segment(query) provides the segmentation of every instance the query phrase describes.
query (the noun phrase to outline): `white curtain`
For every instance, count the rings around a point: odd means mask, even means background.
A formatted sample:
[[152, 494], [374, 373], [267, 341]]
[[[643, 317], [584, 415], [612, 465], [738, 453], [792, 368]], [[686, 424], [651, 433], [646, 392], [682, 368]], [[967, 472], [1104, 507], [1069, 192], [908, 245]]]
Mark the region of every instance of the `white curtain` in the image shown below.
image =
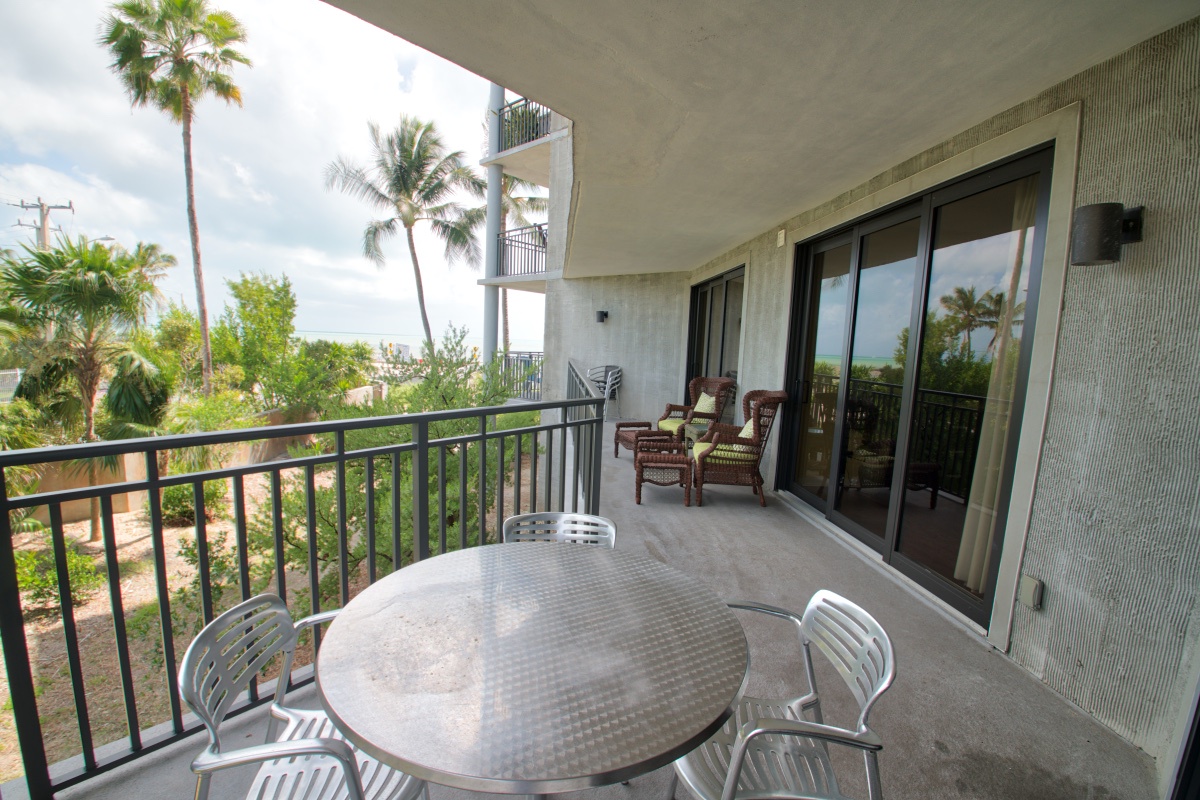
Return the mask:
[[1013, 335], [1014, 310], [1021, 304], [1021, 276], [1034, 220], [1037, 180], [1028, 177], [1018, 185], [1013, 211], [1013, 243], [1010, 249], [1009, 280], [1001, 319], [997, 321], [994, 352], [987, 397], [982, 417], [980, 441], [967, 506], [967, 511], [954, 576], [972, 590], [982, 592], [988, 575], [996, 522], [997, 501], [1007, 452], [1008, 433], [1015, 390], [1020, 343]]

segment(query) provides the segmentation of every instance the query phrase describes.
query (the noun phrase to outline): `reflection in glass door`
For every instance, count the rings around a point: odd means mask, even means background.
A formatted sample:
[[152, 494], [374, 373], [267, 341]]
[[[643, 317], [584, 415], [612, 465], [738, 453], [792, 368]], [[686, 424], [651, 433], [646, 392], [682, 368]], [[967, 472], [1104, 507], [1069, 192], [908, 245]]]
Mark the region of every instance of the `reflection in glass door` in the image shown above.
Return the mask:
[[886, 533], [900, 419], [901, 391], [904, 380], [904, 362], [895, 360], [896, 343], [907, 335], [911, 312], [920, 228], [919, 216], [865, 235], [861, 241], [848, 386], [842, 409], [841, 457], [836, 511], [881, 540]]
[[[918, 382], [918, 393], [909, 451], [908, 488], [930, 499], [906, 505], [897, 547], [899, 552], [975, 596], [981, 596], [989, 575], [1000, 512], [1000, 501], [1016, 402], [1022, 334], [1031, 262], [1038, 180], [1031, 176], [939, 206], [934, 211], [934, 236]], [[939, 503], [939, 495], [951, 496]]]
[[1052, 152], [1047, 149], [970, 177], [808, 245], [800, 251], [790, 372], [796, 398], [787, 410], [791, 440], [787, 449], [789, 488], [839, 526], [882, 553], [883, 559], [981, 624], [989, 622], [1028, 370], [1028, 342], [1035, 315]]
[[851, 259], [851, 245], [846, 243], [812, 255], [808, 308], [804, 373], [807, 377], [801, 393], [800, 428], [796, 439], [794, 487], [812, 495], [810, 501], [821, 504], [827, 497], [833, 448], [835, 419], [849, 289], [848, 278]]

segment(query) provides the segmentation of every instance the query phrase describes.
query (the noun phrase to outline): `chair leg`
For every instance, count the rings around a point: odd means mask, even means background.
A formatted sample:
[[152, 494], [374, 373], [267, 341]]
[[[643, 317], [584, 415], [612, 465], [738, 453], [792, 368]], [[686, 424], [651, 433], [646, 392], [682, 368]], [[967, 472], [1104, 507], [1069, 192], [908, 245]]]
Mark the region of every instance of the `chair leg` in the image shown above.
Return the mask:
[[673, 766], [671, 768], [671, 780], [667, 796], [667, 800], [674, 800], [676, 794], [678, 783], [678, 775]]
[[641, 469], [639, 466], [635, 471], [635, 500], [636, 504], [640, 505], [641, 501], [643, 478], [643, 474]]

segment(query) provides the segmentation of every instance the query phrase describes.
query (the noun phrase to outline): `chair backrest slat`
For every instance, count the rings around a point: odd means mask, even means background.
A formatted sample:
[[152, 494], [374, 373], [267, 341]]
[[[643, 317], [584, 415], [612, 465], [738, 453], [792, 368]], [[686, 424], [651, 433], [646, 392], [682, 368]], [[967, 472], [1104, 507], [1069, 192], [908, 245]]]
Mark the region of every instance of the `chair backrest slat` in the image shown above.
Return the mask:
[[860, 712], [857, 724], [860, 728], [865, 725], [871, 706], [891, 683], [895, 673], [895, 660], [893, 648], [887, 633], [873, 617], [854, 603], [830, 591], [823, 590], [816, 593], [810, 601], [801, 622], [805, 648], [813, 643], [827, 657], [858, 702]]
[[219, 615], [200, 632], [185, 653], [179, 669], [180, 694], [189, 709], [199, 717], [208, 730], [214, 746], [219, 749], [218, 728], [241, 693], [247, 689], [252, 678], [280, 653], [285, 654], [279, 680], [287, 681], [298, 636], [286, 607], [280, 598], [274, 595], [264, 594], [250, 599]]
[[502, 542], [546, 541], [594, 545], [611, 549], [615, 547], [616, 525], [609, 519], [593, 515], [561, 512], [535, 512], [508, 517], [502, 525]]

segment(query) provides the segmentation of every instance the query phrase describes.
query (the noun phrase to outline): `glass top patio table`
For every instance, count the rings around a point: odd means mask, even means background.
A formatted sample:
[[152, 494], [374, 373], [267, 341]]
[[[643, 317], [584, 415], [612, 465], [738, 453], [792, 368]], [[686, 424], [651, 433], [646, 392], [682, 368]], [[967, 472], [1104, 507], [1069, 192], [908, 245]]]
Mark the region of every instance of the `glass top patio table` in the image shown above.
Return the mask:
[[431, 782], [473, 791], [538, 794], [570, 791], [622, 781], [668, 764], [702, 743], [726, 721], [745, 686], [749, 653], [743, 629], [726, 604], [694, 579], [645, 556], [573, 544], [511, 543], [464, 549], [413, 564], [376, 582], [351, 601], [330, 626], [319, 651], [316, 671], [319, 696], [331, 719], [351, 742], [388, 765]]

